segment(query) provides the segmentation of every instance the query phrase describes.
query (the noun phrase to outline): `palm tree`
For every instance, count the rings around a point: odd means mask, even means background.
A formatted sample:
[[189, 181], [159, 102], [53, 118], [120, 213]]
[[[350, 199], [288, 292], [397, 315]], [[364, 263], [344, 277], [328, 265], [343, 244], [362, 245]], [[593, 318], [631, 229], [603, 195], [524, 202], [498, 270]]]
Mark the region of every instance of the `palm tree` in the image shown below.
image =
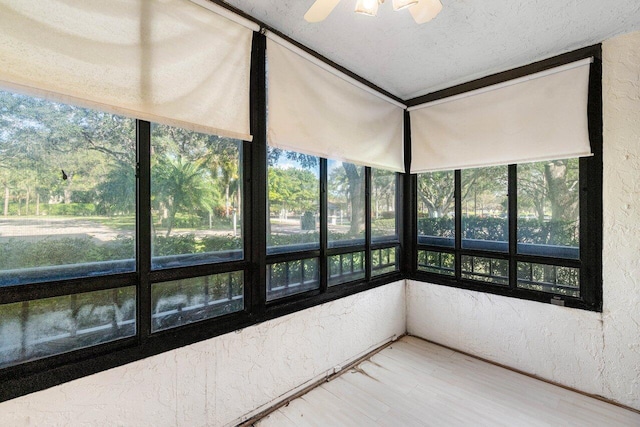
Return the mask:
[[173, 158], [166, 156], [161, 158], [155, 167], [154, 180], [155, 193], [168, 209], [166, 238], [170, 235], [174, 224], [176, 213], [180, 210], [204, 210], [211, 211], [215, 203], [214, 187], [210, 173], [207, 168], [203, 166], [204, 160], [199, 160], [190, 162], [186, 161], [181, 157]]

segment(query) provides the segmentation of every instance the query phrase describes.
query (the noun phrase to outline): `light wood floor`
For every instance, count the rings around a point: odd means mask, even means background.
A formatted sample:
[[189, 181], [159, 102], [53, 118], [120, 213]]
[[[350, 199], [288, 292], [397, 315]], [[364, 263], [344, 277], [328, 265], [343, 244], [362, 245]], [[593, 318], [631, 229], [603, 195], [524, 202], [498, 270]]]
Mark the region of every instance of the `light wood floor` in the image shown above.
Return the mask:
[[412, 337], [405, 337], [332, 381], [323, 384], [256, 423], [256, 427], [321, 426], [482, 426], [640, 426], [640, 414], [549, 384]]

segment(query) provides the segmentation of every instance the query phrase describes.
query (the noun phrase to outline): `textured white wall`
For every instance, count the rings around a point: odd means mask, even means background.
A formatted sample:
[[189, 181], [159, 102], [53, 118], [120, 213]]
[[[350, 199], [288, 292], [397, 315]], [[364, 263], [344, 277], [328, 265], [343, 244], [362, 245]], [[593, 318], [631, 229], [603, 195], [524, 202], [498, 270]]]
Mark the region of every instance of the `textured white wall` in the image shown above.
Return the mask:
[[370, 349], [392, 336], [404, 334], [406, 325], [404, 280], [332, 302], [222, 336], [67, 383], [0, 404], [0, 425], [5, 426], [164, 426], [220, 426], [233, 423], [244, 415], [308, 381]]
[[602, 314], [410, 281], [407, 288], [408, 333], [412, 334], [498, 362], [583, 391], [600, 395], [640, 410], [640, 31], [606, 41], [603, 45], [604, 157], [604, 225], [603, 276], [604, 305]]
[[604, 232], [603, 294], [604, 362], [603, 370], [604, 384], [604, 394], [640, 409], [640, 31], [604, 42], [603, 74], [604, 102], [604, 216], [603, 220]]

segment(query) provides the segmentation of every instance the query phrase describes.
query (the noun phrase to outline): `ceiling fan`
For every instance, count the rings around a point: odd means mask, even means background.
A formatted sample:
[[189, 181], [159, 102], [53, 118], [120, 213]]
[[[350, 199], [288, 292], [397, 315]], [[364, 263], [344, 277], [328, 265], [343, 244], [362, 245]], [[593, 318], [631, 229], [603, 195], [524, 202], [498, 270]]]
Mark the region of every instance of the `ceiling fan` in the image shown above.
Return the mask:
[[[407, 8], [410, 12], [417, 24], [421, 24], [430, 21], [443, 9], [440, 0], [393, 0], [393, 10], [401, 10]], [[332, 11], [341, 0], [316, 0], [309, 9], [304, 16], [306, 21], [312, 23], [323, 21]], [[384, 3], [384, 0], [356, 0], [355, 12], [367, 15], [376, 16], [379, 5]]]

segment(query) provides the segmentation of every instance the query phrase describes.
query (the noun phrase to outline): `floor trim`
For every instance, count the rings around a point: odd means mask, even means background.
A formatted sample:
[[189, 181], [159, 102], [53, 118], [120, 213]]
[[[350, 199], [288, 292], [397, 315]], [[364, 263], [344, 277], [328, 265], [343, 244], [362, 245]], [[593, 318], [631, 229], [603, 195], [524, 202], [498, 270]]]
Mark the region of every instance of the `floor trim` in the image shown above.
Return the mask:
[[391, 339], [380, 346], [374, 349], [342, 366], [340, 370], [331, 374], [324, 376], [305, 387], [292, 394], [281, 401], [275, 403], [267, 408], [252, 416], [247, 420], [237, 424], [237, 427], [251, 427], [257, 422], [283, 407], [287, 405], [292, 401], [306, 394], [320, 385], [324, 383], [329, 382], [352, 369], [364, 361], [370, 358], [381, 351], [394, 344], [399, 340], [408, 335], [406, 333], [399, 336], [395, 336]]

